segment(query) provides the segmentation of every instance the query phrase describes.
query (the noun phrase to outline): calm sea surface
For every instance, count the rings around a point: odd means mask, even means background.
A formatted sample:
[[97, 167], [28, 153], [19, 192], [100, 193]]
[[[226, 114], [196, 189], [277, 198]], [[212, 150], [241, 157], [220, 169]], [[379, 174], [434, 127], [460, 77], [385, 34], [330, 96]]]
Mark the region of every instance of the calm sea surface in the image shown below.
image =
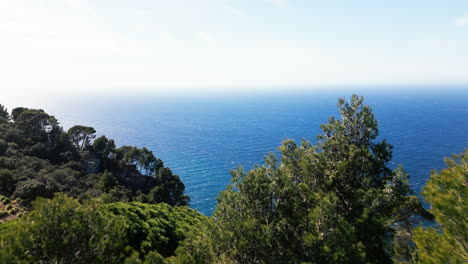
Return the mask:
[[[226, 96], [168, 97], [153, 95], [78, 97], [51, 98], [20, 106], [39, 107], [56, 116], [65, 128], [78, 124], [93, 126], [101, 134], [114, 139], [118, 145], [134, 145], [151, 149], [168, 166], [181, 177], [186, 186], [186, 191], [191, 198], [191, 206], [205, 214], [210, 215], [216, 206], [216, 197], [230, 181], [229, 170], [241, 165], [248, 169], [263, 162], [263, 156], [277, 149], [283, 139], [290, 138], [299, 141], [304, 138], [314, 142], [320, 131], [319, 125], [326, 122], [330, 115], [338, 116], [336, 102], [339, 97], [350, 97], [351, 91], [334, 92], [286, 93], [273, 95], [259, 94], [248, 96]], [[405, 91], [388, 89], [380, 92], [361, 91], [379, 121], [380, 136], [394, 146], [394, 157], [390, 166], [402, 164], [411, 175], [411, 185], [418, 193], [430, 174], [430, 170], [444, 168], [443, 157], [468, 149], [468, 89], [447, 89], [441, 88], [428, 91], [422, 89]]]

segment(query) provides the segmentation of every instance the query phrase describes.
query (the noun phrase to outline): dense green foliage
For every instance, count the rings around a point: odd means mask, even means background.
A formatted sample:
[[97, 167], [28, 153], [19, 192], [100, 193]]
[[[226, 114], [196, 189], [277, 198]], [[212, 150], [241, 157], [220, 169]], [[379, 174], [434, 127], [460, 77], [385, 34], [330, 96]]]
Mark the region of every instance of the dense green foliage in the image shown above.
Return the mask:
[[126, 260], [139, 261], [150, 258], [158, 259], [162, 262], [165, 258], [173, 256], [180, 242], [187, 237], [205, 217], [193, 210], [186, 207], [172, 207], [166, 204], [118, 203], [104, 204], [96, 200], [89, 201], [82, 203], [62, 195], [57, 195], [53, 200], [39, 199], [33, 203], [33, 210], [24, 217], [6, 223], [0, 226], [1, 230], [0, 243], [0, 263], [122, 263]]
[[265, 158], [265, 164], [246, 173], [240, 168], [232, 173], [232, 183], [218, 198], [218, 204], [211, 223], [206, 228], [207, 234], [202, 237], [195, 238], [186, 246], [192, 261], [203, 260], [209, 262], [257, 263], [392, 263], [391, 242], [397, 226], [406, 226], [405, 219], [409, 218], [431, 216], [411, 197], [407, 180], [408, 176], [401, 167], [391, 171], [386, 165], [391, 159], [392, 147], [383, 140], [377, 141], [377, 123], [369, 107], [363, 104], [363, 98], [353, 96], [350, 103], [340, 98], [338, 105], [342, 120], [330, 118], [328, 124], [322, 125], [323, 134], [319, 135], [317, 146], [305, 140], [299, 146], [292, 140], [285, 140], [280, 148], [281, 162], [272, 154]]
[[196, 232], [199, 224], [208, 218], [194, 210], [184, 206], [177, 206], [173, 207], [163, 203], [156, 204], [132, 203], [119, 203], [106, 204], [105, 209], [110, 212], [115, 216], [122, 216], [126, 227], [126, 232], [125, 237], [128, 241], [126, 244], [130, 246], [142, 256], [145, 256], [154, 251], [164, 257], [169, 257], [174, 255], [180, 241], [183, 241], [188, 235]]
[[422, 193], [428, 203], [432, 204], [432, 211], [438, 224], [438, 228], [417, 228], [414, 232], [414, 238], [417, 248], [417, 257], [420, 263], [468, 263], [468, 158], [468, 150], [459, 156], [455, 156], [451, 159], [446, 159], [447, 168], [438, 173], [434, 171]]
[[60, 192], [76, 198], [85, 199], [92, 197], [101, 197], [107, 202], [136, 200], [149, 203], [164, 202], [173, 205], [188, 205], [189, 197], [184, 194], [185, 187], [178, 176], [173, 174], [170, 169], [164, 166], [162, 161], [156, 158], [152, 152], [145, 148], [140, 149], [136, 147], [126, 146], [117, 149], [114, 141], [103, 136], [96, 139], [95, 128], [77, 125], [70, 128], [66, 133], [59, 125], [57, 119], [41, 110], [24, 108], [14, 108], [11, 114], [0, 104], [0, 195], [15, 198], [21, 198], [26, 205], [38, 197], [52, 198], [55, 193]]
[[0, 195], [0, 223], [6, 221], [10, 220], [22, 215], [24, 213], [25, 209], [21, 204], [21, 200], [19, 199], [12, 200], [6, 197]]
[[78, 125], [75, 126], [71, 127], [67, 132], [76, 148], [80, 150], [84, 150], [91, 146], [91, 140], [95, 138], [97, 136], [95, 135], [96, 131], [95, 128]]
[[33, 205], [34, 210], [26, 216], [2, 225], [2, 229], [0, 257], [3, 263], [38, 263], [42, 261], [46, 263], [84, 263], [103, 262], [107, 257], [110, 263], [118, 259], [123, 252], [124, 236], [122, 221], [116, 218], [111, 221], [108, 213], [103, 212], [100, 205], [96, 204], [83, 205], [74, 200], [59, 195], [55, 200], [39, 200]]
[[0, 122], [7, 122], [9, 118], [9, 113], [7, 109], [8, 108], [6, 108], [2, 105], [0, 105]]
[[[265, 163], [246, 173], [241, 167], [232, 172], [231, 184], [218, 196], [218, 204], [212, 217], [207, 217], [187, 207], [188, 197], [183, 193], [185, 187], [178, 177], [147, 149], [128, 146], [116, 147], [114, 141], [103, 136], [96, 138], [93, 127], [75, 126], [65, 133], [55, 118], [40, 110], [16, 108], [10, 113], [0, 104], [0, 194], [15, 198], [15, 207], [22, 198], [25, 205], [32, 203], [29, 212], [19, 218], [9, 198], [1, 198], [0, 205], [9, 211], [2, 216], [12, 219], [0, 224], [0, 263], [226, 263], [467, 263], [467, 212], [468, 152], [447, 161], [448, 168], [432, 175], [423, 193], [432, 210], [427, 212], [409, 187], [409, 176], [401, 165], [392, 170], [387, 166], [392, 157], [392, 147], [384, 140], [378, 140], [378, 125], [370, 107], [363, 104], [363, 98], [353, 95], [351, 101], [339, 100], [340, 119], [331, 118], [324, 125], [315, 145], [305, 140], [298, 144], [292, 140], [285, 140], [279, 148], [281, 159], [272, 154], [265, 157]], [[423, 221], [433, 221], [431, 227], [420, 227]]]

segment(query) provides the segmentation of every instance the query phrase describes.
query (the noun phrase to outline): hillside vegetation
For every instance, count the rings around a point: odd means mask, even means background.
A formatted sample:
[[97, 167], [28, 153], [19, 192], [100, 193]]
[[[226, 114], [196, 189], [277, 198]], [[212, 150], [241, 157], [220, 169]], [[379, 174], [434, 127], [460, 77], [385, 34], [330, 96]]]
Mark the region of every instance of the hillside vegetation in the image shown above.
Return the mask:
[[184, 193], [185, 187], [178, 177], [147, 149], [130, 146], [123, 146], [117, 149], [114, 141], [103, 136], [96, 138], [96, 132], [93, 128], [79, 125], [74, 126], [65, 132], [55, 117], [50, 115], [39, 109], [30, 109], [21, 107], [13, 109], [11, 114], [0, 104], [0, 194], [9, 197], [22, 199], [25, 206], [38, 197], [52, 198], [55, 193], [60, 192], [79, 199], [85, 199], [99, 197], [106, 201], [139, 201], [149, 203], [165, 202], [171, 205], [188, 205], [189, 198]]
[[362, 97], [353, 95], [350, 101], [341, 98], [337, 103], [340, 118], [330, 117], [327, 123], [321, 126], [322, 131], [315, 145], [305, 140], [300, 143], [286, 139], [279, 148], [281, 157], [269, 153], [264, 163], [247, 172], [241, 167], [231, 172], [231, 183], [218, 197], [218, 204], [212, 216], [207, 217], [187, 207], [189, 199], [184, 193], [184, 186], [178, 177], [148, 150], [130, 146], [116, 147], [114, 141], [103, 136], [97, 138], [93, 127], [75, 126], [64, 132], [54, 117], [36, 109], [16, 108], [10, 113], [0, 105], [0, 194], [18, 207], [27, 212], [18, 214], [10, 212], [0, 225], [0, 263], [299, 263], [468, 263], [467, 234], [468, 151], [447, 160], [447, 169], [433, 173], [422, 194], [433, 210], [426, 210], [408, 185], [409, 176], [401, 165], [392, 170], [388, 165], [392, 158], [392, 146], [378, 137], [378, 124], [369, 106], [364, 104]]

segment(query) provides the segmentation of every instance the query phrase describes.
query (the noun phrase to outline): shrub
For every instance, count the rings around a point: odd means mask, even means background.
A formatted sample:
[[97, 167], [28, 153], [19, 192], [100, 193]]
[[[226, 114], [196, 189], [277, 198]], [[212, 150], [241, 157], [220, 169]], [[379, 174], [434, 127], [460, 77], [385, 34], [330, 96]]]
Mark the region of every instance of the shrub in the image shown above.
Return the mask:
[[5, 217], [9, 215], [8, 212], [1, 210], [0, 211], [0, 218], [1, 218]]
[[1, 202], [3, 202], [4, 205], [7, 205], [11, 203], [11, 200], [6, 197], [2, 197]]
[[16, 207], [13, 208], [9, 210], [10, 215], [14, 215], [19, 212], [19, 209]]

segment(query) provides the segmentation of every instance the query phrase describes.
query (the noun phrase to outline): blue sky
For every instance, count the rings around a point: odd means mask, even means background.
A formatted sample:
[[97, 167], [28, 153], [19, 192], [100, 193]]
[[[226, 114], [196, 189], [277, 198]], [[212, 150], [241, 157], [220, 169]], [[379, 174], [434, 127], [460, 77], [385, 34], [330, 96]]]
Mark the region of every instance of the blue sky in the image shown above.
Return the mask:
[[254, 87], [286, 87], [332, 85], [452, 84], [468, 84], [468, 1], [456, 0], [445, 1], [417, 0], [368, 1], [260, 0], [142, 0], [138, 1], [122, 0], [0, 0], [0, 88], [8, 93], [19, 93], [39, 91], [130, 91], [136, 89], [146, 91], [219, 91], [256, 89]]

